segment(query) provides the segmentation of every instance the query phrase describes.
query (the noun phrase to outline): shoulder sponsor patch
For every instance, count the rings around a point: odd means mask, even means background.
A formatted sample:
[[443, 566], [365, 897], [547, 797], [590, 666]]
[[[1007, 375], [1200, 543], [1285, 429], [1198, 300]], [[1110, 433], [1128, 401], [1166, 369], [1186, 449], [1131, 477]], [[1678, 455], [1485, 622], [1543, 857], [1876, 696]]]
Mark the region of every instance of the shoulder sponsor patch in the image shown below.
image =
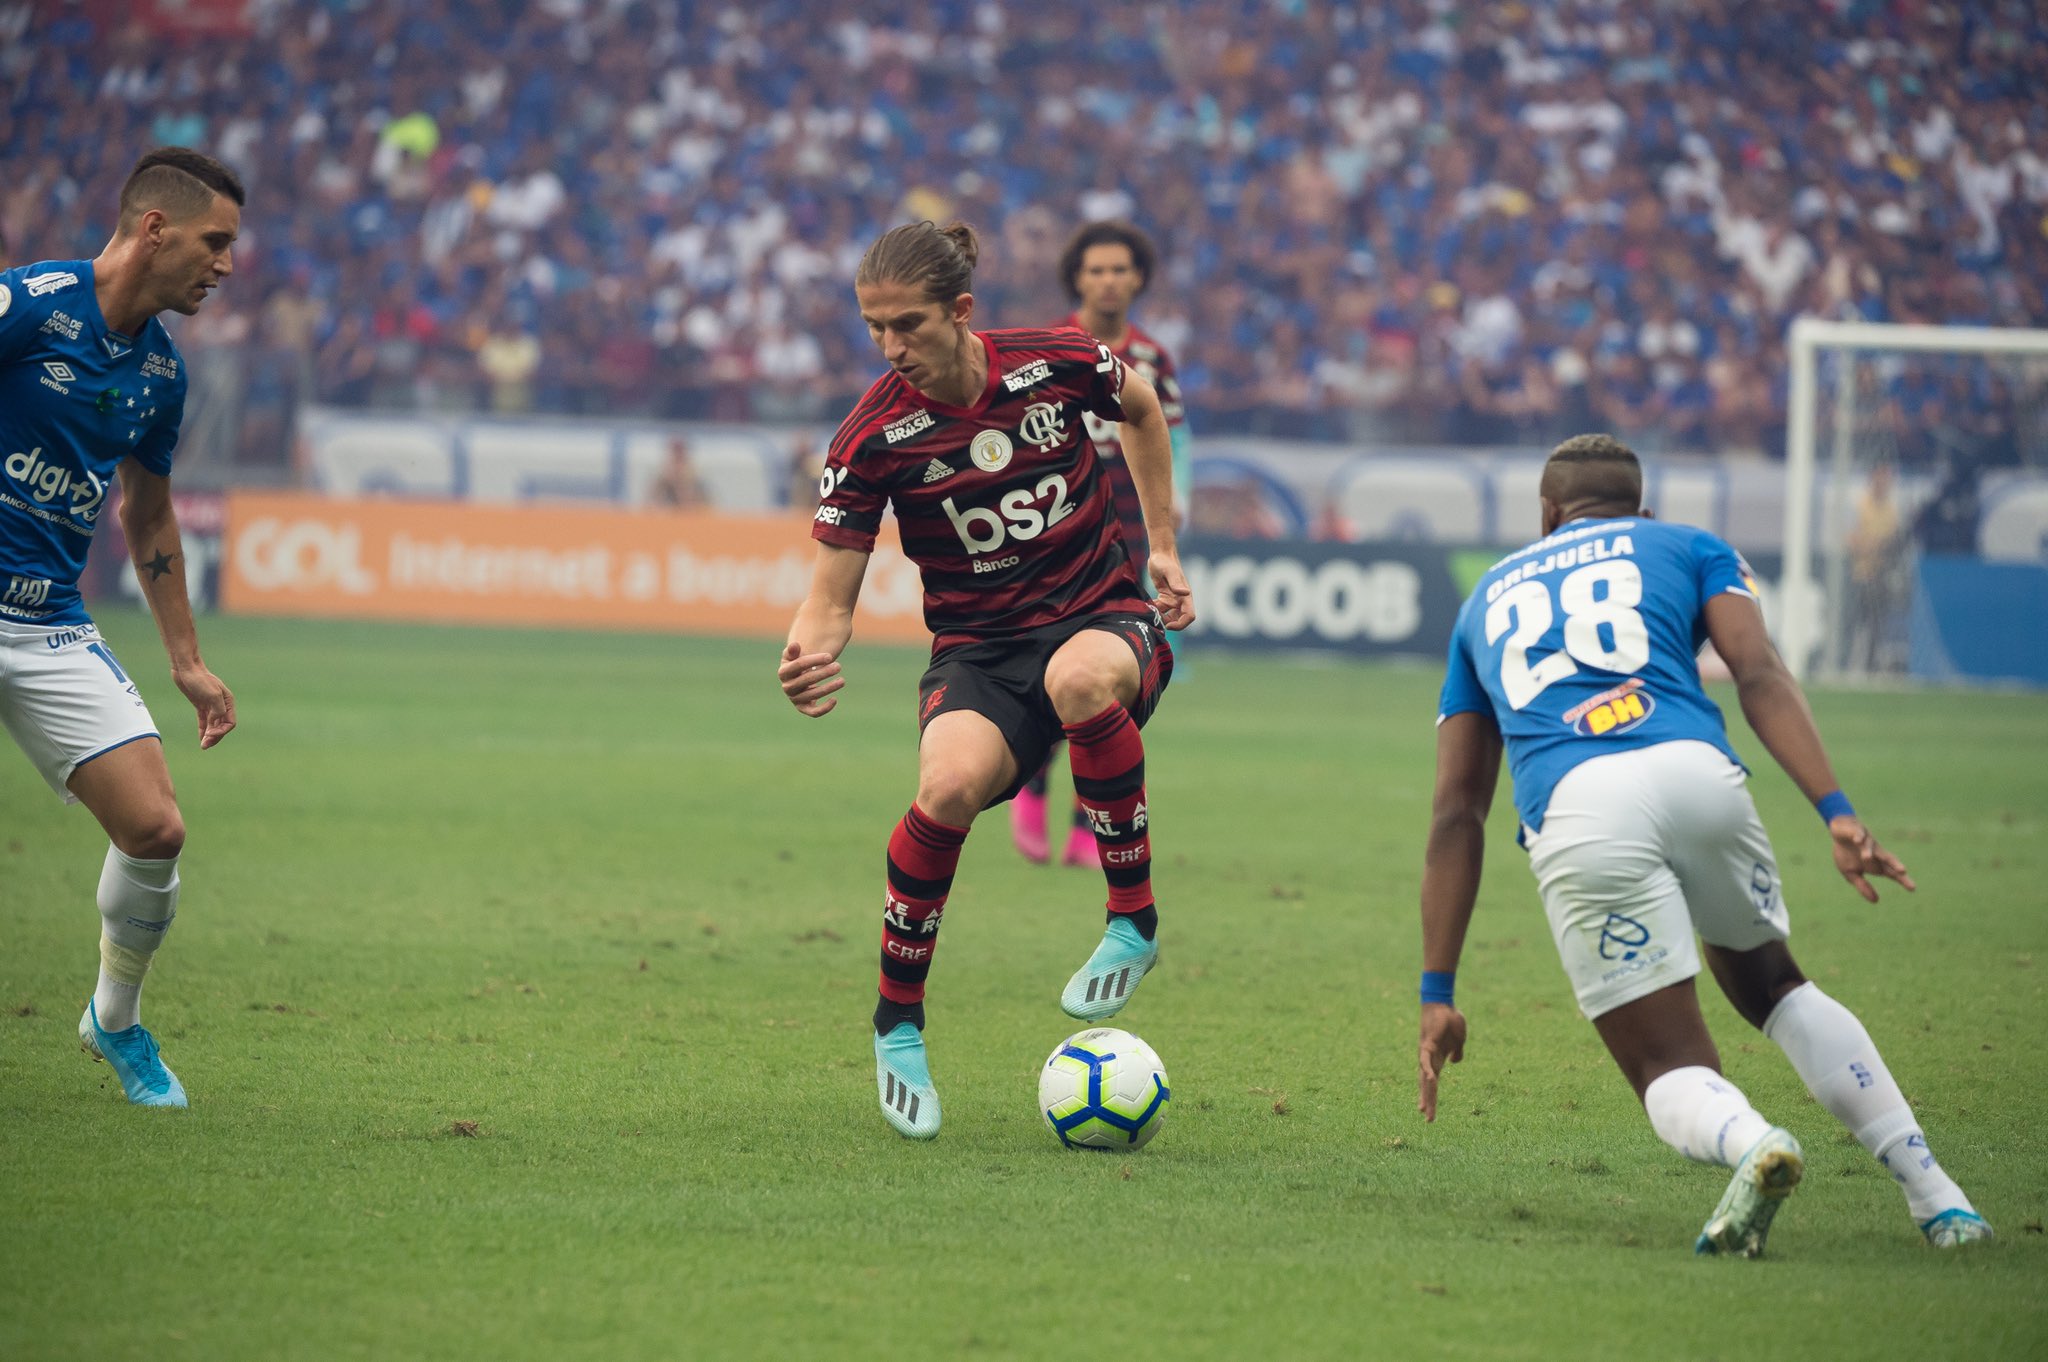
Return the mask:
[[1051, 376], [1050, 362], [1041, 358], [1005, 376], [1004, 385], [1007, 392], [1014, 393], [1044, 381]]
[[75, 285], [79, 282], [79, 278], [75, 273], [54, 271], [39, 275], [24, 277], [22, 282], [30, 297], [39, 297]]
[[935, 419], [929, 411], [921, 409], [885, 428], [884, 435], [886, 443], [893, 445], [912, 437], [935, 424]]
[[[1738, 550], [1736, 554], [1739, 572], [1747, 589], [1747, 594], [1753, 598], [1761, 599], [1761, 593], [1755, 571], [1743, 555]], [[1734, 587], [1728, 590], [1735, 591]]]

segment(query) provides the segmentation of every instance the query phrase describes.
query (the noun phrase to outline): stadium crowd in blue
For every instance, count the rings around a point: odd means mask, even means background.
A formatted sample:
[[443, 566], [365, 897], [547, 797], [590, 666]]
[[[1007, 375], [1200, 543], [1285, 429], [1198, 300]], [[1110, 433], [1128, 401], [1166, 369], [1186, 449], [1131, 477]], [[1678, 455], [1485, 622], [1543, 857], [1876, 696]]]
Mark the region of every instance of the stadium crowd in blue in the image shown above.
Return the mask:
[[[987, 325], [1041, 324], [1068, 311], [1053, 265], [1064, 236], [1085, 219], [1128, 216], [1154, 232], [1165, 262], [1140, 319], [1178, 353], [1197, 430], [1403, 441], [1531, 442], [1597, 426], [1654, 449], [1781, 449], [1786, 329], [1793, 315], [2005, 325], [2048, 321], [2048, 17], [2027, 0], [1951, 5], [1834, 0], [1798, 5], [1582, 0], [1130, 3], [647, 3], [642, 0], [267, 0], [247, 37], [185, 41], [57, 5], [0, 9], [1, 228], [16, 260], [94, 254], [122, 173], [146, 145], [187, 143], [237, 166], [252, 193], [237, 277], [185, 341], [247, 346], [258, 382], [303, 383], [316, 400], [345, 404], [832, 420], [876, 371], [847, 286], [861, 248], [904, 218], [963, 216], [984, 231], [979, 315]], [[1933, 370], [1896, 400], [1961, 414], [2009, 396]]]

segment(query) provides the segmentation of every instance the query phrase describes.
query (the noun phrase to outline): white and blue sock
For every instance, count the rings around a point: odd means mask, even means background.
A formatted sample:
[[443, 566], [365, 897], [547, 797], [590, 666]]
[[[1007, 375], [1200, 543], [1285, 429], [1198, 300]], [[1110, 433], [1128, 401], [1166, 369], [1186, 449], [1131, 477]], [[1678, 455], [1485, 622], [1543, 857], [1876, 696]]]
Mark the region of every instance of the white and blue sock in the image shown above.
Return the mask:
[[110, 845], [96, 897], [102, 918], [101, 965], [93, 1002], [99, 1028], [112, 1034], [138, 1024], [141, 987], [153, 956], [176, 915], [180, 884], [177, 858], [150, 860], [131, 857]]
[[1666, 1072], [1648, 1085], [1642, 1098], [1653, 1128], [1660, 1138], [1690, 1160], [1733, 1168], [1759, 1139], [1772, 1128], [1771, 1123], [1755, 1111], [1744, 1094], [1724, 1076], [1705, 1066], [1688, 1066]]
[[1902, 1187], [1914, 1220], [1922, 1222], [1947, 1209], [1975, 1210], [1960, 1188], [1942, 1169], [1931, 1152], [1917, 1120], [1863, 1025], [1849, 1010], [1809, 981], [1782, 998], [1765, 1021], [1763, 1033], [1782, 1048], [1812, 1095], [1841, 1121]]

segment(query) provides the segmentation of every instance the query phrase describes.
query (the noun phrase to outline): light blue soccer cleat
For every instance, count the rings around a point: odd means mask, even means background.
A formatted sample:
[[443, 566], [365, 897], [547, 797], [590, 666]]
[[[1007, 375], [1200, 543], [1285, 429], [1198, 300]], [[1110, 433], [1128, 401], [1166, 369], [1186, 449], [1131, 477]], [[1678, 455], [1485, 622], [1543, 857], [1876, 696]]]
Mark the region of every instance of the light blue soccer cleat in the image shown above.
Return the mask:
[[1803, 1153], [1796, 1139], [1784, 1129], [1773, 1127], [1744, 1155], [1714, 1213], [1698, 1237], [1695, 1247], [1696, 1254], [1736, 1253], [1749, 1258], [1761, 1257], [1770, 1225], [1781, 1203], [1788, 1197], [1804, 1175]]
[[1973, 1210], [1954, 1208], [1941, 1212], [1919, 1226], [1928, 1243], [1935, 1248], [1957, 1248], [1973, 1242], [1991, 1240], [1994, 1236], [1992, 1228], [1984, 1218]]
[[907, 1138], [931, 1139], [939, 1132], [941, 1117], [939, 1098], [931, 1079], [922, 1033], [909, 1022], [900, 1022], [886, 1034], [878, 1034], [875, 1039], [878, 1092], [882, 1113], [894, 1129]]
[[1122, 915], [1109, 922], [1102, 940], [1086, 964], [1070, 979], [1061, 996], [1061, 1007], [1070, 1017], [1093, 1022], [1113, 1017], [1129, 1000], [1143, 976], [1156, 964], [1159, 952], [1157, 942], [1144, 940], [1134, 924]]
[[188, 1098], [179, 1080], [162, 1061], [154, 1037], [139, 1023], [117, 1033], [106, 1032], [98, 1024], [95, 1004], [90, 1000], [78, 1026], [81, 1048], [94, 1059], [106, 1061], [118, 1077], [130, 1102], [143, 1107], [187, 1108]]

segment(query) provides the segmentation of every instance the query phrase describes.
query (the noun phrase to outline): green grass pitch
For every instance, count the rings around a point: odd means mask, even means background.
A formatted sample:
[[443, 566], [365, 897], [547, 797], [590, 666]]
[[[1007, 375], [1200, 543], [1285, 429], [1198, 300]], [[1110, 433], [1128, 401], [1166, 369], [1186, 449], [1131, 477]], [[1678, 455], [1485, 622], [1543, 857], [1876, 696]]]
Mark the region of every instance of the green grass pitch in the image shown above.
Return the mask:
[[1689, 1246], [1725, 1180], [1658, 1144], [1565, 987], [1502, 796], [1459, 996], [1474, 1029], [1434, 1127], [1413, 1110], [1415, 902], [1432, 771], [1433, 667], [1300, 667], [1200, 653], [1147, 732], [1165, 957], [1119, 1024], [1161, 1051], [1175, 1092], [1163, 1135], [1134, 1158], [1063, 1151], [1034, 1110], [1036, 1066], [1072, 1030], [1056, 998], [1101, 931], [1099, 876], [1020, 863], [997, 814], [968, 843], [933, 972], [929, 1034], [947, 1125], [929, 1146], [898, 1140], [875, 1111], [869, 1029], [885, 835], [912, 796], [915, 653], [854, 645], [843, 707], [823, 722], [791, 713], [772, 684], [773, 644], [208, 619], [207, 656], [238, 691], [242, 730], [202, 755], [145, 619], [113, 612], [103, 623], [165, 725], [190, 832], [181, 919], [154, 973], [144, 1011], [195, 1102], [184, 1114], [133, 1110], [73, 1038], [95, 964], [92, 895], [104, 842], [82, 810], [62, 811], [15, 751], [0, 751], [0, 1359], [964, 1358], [1997, 1359], [2048, 1355], [2048, 1144], [2040, 1132], [2048, 1081], [2048, 696], [1824, 693], [1814, 701], [1848, 790], [1923, 885], [1867, 907], [1833, 876], [1815, 817], [1735, 719], [1783, 865], [1801, 962], [1867, 1021], [1949, 1167], [1999, 1229], [1997, 1243], [1950, 1257], [1922, 1245], [1893, 1186], [1716, 995], [1706, 1003], [1729, 1073], [1809, 1150], [1810, 1170], [1759, 1262], [1694, 1259]]

